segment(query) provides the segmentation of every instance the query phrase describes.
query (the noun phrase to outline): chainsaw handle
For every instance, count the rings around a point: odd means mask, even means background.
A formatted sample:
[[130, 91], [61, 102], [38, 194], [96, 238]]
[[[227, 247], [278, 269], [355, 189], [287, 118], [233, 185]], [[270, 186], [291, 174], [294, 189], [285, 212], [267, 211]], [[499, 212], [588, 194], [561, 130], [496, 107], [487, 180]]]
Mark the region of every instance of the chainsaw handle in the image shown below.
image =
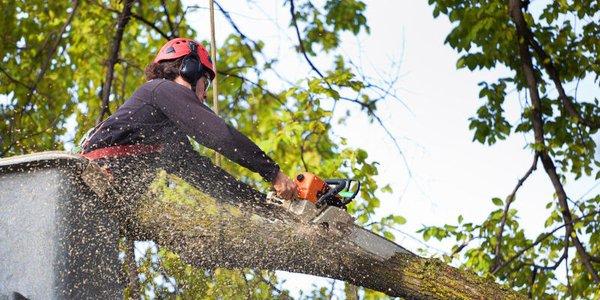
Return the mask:
[[357, 188], [356, 190], [351, 196], [347, 197], [343, 197], [342, 204], [345, 205], [351, 202], [358, 194], [360, 190], [361, 186], [361, 182], [354, 179], [348, 179], [347, 181], [347, 185], [346, 189], [349, 191], [352, 182], [356, 182], [357, 184]]
[[324, 181], [329, 185], [333, 185], [335, 186], [331, 188], [322, 196], [321, 196], [315, 204], [317, 207], [321, 207], [324, 203], [327, 203], [327, 199], [328, 200], [336, 195], [346, 187], [347, 180], [341, 179], [329, 179]]

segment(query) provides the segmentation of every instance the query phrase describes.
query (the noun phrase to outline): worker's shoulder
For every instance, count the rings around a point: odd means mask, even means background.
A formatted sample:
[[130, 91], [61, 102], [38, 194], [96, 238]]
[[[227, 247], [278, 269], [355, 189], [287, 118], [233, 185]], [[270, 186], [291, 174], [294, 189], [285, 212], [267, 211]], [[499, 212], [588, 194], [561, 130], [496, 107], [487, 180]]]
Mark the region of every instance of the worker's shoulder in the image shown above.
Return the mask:
[[164, 79], [152, 79], [139, 86], [132, 98], [137, 99], [149, 104], [151, 103], [160, 102], [166, 96], [171, 96], [177, 92], [177, 86], [178, 84], [170, 80]]
[[195, 95], [190, 89], [183, 86], [171, 80], [163, 79], [154, 79], [149, 81], [144, 84], [144, 88], [149, 89], [153, 94], [157, 95], [175, 97], [195, 97]]
[[164, 79], [152, 79], [143, 84], [140, 88], [141, 89], [149, 90], [153, 92], [159, 89], [171, 89], [175, 87], [176, 86], [173, 86], [178, 84], [170, 80]]

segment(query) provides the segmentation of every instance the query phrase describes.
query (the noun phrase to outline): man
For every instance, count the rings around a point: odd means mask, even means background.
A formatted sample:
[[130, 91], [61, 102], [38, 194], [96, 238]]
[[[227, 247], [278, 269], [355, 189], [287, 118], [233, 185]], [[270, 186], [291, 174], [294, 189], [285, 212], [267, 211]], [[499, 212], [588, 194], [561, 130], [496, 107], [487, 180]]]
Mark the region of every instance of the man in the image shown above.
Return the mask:
[[292, 199], [296, 192], [296, 184], [279, 170], [279, 166], [248, 138], [226, 123], [203, 104], [209, 83], [214, 78], [215, 73], [207, 51], [202, 45], [191, 39], [177, 38], [168, 42], [162, 47], [154, 60], [145, 70], [148, 81], [143, 85], [112, 115], [94, 129], [82, 146], [84, 156], [109, 169], [118, 186], [123, 187], [120, 193], [130, 196], [138, 193], [133, 190], [147, 184], [153, 178], [156, 169], [161, 168], [176, 174], [207, 193], [235, 197], [235, 188], [227, 187], [218, 187], [210, 183], [219, 181], [216, 177], [229, 175], [219, 168], [214, 167], [207, 158], [200, 156], [189, 143], [188, 135], [199, 143], [220, 153], [231, 160], [261, 175], [266, 181], [271, 182], [277, 194], [282, 198]]

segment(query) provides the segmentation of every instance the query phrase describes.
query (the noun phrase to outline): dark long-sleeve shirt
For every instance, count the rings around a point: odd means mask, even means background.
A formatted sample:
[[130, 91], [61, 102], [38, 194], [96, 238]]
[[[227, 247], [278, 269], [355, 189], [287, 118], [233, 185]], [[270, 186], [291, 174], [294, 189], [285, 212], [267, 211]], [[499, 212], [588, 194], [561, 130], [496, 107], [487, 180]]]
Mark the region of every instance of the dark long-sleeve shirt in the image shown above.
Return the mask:
[[[233, 161], [259, 174], [267, 181], [272, 181], [279, 170], [278, 165], [271, 159], [253, 142], [234, 128], [230, 126], [202, 103], [190, 89], [172, 81], [161, 79], [150, 81], [141, 86], [118, 110], [99, 126], [89, 139], [83, 146], [84, 153], [101, 148], [119, 145], [150, 144], [163, 144], [174, 136], [188, 135], [201, 144], [218, 152]], [[178, 143], [183, 142], [179, 138]]]

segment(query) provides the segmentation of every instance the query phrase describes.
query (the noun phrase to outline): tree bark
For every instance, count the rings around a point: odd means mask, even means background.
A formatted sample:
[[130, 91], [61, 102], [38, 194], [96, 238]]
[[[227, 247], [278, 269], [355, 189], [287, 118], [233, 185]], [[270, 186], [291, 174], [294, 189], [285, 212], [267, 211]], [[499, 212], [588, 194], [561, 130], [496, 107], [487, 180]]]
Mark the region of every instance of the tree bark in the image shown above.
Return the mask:
[[[139, 238], [148, 238], [177, 253], [187, 262], [198, 267], [209, 268], [219, 267], [282, 270], [328, 277], [408, 299], [524, 299], [521, 295], [488, 279], [480, 278], [476, 274], [451, 267], [438, 260], [419, 257], [388, 241], [398, 251], [388, 255], [383, 251], [373, 251], [374, 244], [354, 239], [355, 234], [348, 230], [356, 226], [350, 223], [348, 228], [303, 222], [293, 214], [277, 206], [254, 200], [259, 193], [253, 190], [240, 190], [243, 200], [220, 199], [191, 187], [175, 177], [163, 172], [153, 183], [149, 191], [136, 206], [133, 213]], [[377, 240], [382, 238], [371, 233]], [[235, 183], [231, 182], [223, 185], [230, 186]]]

